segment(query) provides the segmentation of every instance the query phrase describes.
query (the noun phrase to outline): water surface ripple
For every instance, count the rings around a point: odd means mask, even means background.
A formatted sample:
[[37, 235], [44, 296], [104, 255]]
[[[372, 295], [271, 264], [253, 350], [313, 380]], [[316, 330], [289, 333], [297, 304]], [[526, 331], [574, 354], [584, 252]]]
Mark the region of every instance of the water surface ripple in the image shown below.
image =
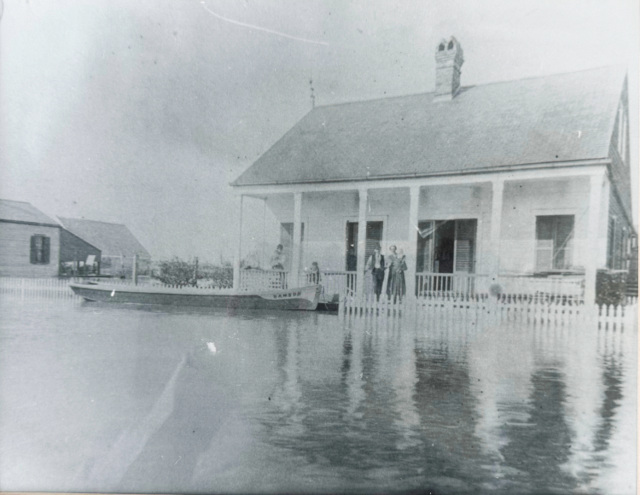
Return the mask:
[[574, 493], [635, 494], [637, 332], [623, 328], [514, 326], [510, 324], [478, 326], [453, 321], [408, 323], [399, 319], [340, 319], [334, 315], [316, 313], [256, 312], [233, 316], [219, 311], [114, 306], [2, 296], [0, 310], [0, 491], [216, 492], [375, 492], [432, 490], [436, 493]]

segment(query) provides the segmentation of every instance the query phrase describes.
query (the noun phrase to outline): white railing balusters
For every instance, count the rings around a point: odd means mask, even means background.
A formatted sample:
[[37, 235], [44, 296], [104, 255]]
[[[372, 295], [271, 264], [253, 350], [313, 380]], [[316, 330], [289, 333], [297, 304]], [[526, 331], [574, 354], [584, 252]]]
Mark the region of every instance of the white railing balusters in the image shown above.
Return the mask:
[[416, 321], [425, 321], [433, 323], [429, 328], [434, 328], [441, 323], [446, 325], [465, 322], [478, 327], [484, 321], [505, 322], [516, 324], [536, 324], [552, 327], [561, 327], [576, 323], [598, 322], [603, 328], [610, 328], [614, 325], [623, 325], [635, 329], [638, 305], [589, 305], [577, 303], [571, 299], [547, 297], [538, 297], [531, 295], [509, 295], [503, 294], [496, 296], [468, 295], [461, 297], [444, 292], [437, 297], [432, 292], [431, 297], [419, 298], [405, 298], [395, 301], [383, 295], [378, 302], [373, 294], [358, 297], [346, 295], [340, 299], [338, 315], [382, 317], [399, 317], [404, 314], [416, 318]]

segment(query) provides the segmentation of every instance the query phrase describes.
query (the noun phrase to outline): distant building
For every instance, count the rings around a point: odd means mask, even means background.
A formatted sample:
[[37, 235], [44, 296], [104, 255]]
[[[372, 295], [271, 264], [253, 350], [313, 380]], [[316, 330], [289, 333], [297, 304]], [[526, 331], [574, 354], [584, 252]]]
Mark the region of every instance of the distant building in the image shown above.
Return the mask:
[[[403, 249], [407, 257], [407, 294], [419, 295], [422, 287], [452, 288], [458, 283], [479, 288], [491, 284], [504, 290], [517, 285], [517, 293], [536, 292], [549, 280], [585, 287], [586, 298], [593, 299], [597, 269], [624, 269], [633, 234], [631, 210], [628, 94], [625, 70], [609, 67], [564, 74], [472, 86], [460, 85], [463, 50], [453, 36], [435, 46], [436, 82], [435, 92], [316, 107], [291, 129], [232, 184], [239, 199], [240, 219], [245, 198], [263, 202], [269, 245], [283, 244], [287, 252], [289, 276], [295, 279], [313, 261], [334, 274], [341, 270], [360, 292], [365, 290], [364, 266], [375, 245], [381, 243], [385, 255], [392, 243]], [[239, 240], [236, 259], [241, 260], [242, 248]], [[241, 282], [238, 260], [235, 283]]]
[[138, 255], [140, 262], [148, 264], [151, 258], [148, 252], [125, 225], [100, 221], [59, 217], [60, 222], [69, 232], [89, 241], [101, 250], [101, 275], [124, 276], [128, 278], [132, 276], [134, 256]]
[[99, 267], [101, 251], [83, 239], [65, 230], [61, 225], [27, 202], [4, 200], [0, 199], [0, 276], [31, 277], [57, 277], [68, 266], [77, 273], [79, 268], [85, 269], [87, 260], [91, 260], [91, 269], [94, 274], [94, 266]]

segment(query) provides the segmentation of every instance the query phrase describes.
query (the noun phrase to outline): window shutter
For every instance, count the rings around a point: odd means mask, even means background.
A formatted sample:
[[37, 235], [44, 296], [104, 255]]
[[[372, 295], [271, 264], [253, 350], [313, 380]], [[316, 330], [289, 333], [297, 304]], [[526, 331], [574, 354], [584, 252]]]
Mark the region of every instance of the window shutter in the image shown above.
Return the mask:
[[467, 240], [456, 240], [456, 255], [455, 272], [465, 272], [467, 273], [471, 272], [472, 256], [471, 241]]
[[419, 233], [417, 243], [417, 272], [431, 272], [433, 268], [433, 248], [434, 226], [434, 221], [421, 221], [418, 225]]
[[31, 236], [30, 241], [30, 262], [31, 264], [35, 264], [37, 263], [36, 242], [36, 236]]
[[44, 264], [48, 264], [50, 260], [50, 238], [48, 237], [43, 237], [43, 257], [42, 261]]
[[455, 272], [473, 273], [474, 269], [474, 245], [476, 226], [476, 220], [456, 220], [455, 260]]
[[536, 228], [536, 271], [548, 271], [552, 269], [553, 265], [553, 217], [537, 217]]
[[549, 240], [538, 240], [536, 252], [537, 256], [536, 269], [538, 271], [548, 271], [552, 269], [553, 257], [553, 241]]
[[572, 238], [573, 236], [574, 221], [573, 216], [558, 216], [556, 224], [557, 228], [554, 257], [554, 269], [568, 269], [571, 265]]

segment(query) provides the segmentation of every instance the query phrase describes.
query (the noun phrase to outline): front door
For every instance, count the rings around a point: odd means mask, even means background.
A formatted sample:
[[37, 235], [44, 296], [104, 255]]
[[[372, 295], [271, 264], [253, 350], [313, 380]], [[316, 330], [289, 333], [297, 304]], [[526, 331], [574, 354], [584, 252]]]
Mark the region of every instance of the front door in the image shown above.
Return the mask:
[[[358, 222], [347, 222], [346, 229], [346, 262], [345, 267], [347, 271], [357, 271], [357, 257], [358, 235]], [[372, 255], [374, 250], [377, 245], [381, 244], [383, 233], [383, 221], [368, 221], [366, 227], [365, 262]]]

